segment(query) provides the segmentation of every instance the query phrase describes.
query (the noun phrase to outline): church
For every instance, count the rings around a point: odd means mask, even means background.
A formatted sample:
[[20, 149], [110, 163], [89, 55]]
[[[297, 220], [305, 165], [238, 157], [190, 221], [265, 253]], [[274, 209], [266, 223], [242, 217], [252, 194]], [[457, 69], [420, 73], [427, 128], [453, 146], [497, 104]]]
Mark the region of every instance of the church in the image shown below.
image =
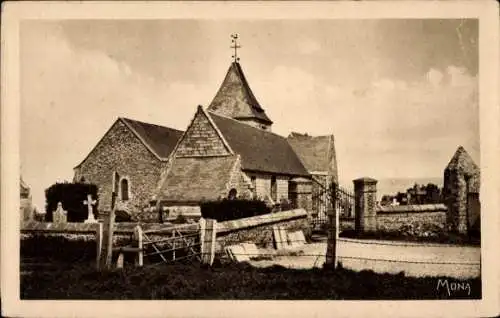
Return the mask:
[[[109, 212], [113, 188], [118, 192], [116, 207], [132, 216], [142, 213], [158, 203], [165, 209], [197, 210], [200, 202], [228, 198], [259, 198], [273, 205], [285, 201], [296, 207], [313, 208], [315, 203], [298, 200], [297, 195], [301, 184], [308, 184], [313, 190], [337, 180], [337, 166], [333, 135], [319, 136], [310, 136], [306, 134], [292, 133], [286, 138], [271, 131], [273, 123], [251, 90], [238, 58], [234, 58], [219, 89], [208, 107], [198, 106], [186, 130], [182, 131], [125, 118], [118, 118], [93, 149], [74, 169], [74, 181], [82, 181], [97, 184], [99, 191], [99, 205], [101, 210]], [[313, 201], [310, 195], [308, 201]]]

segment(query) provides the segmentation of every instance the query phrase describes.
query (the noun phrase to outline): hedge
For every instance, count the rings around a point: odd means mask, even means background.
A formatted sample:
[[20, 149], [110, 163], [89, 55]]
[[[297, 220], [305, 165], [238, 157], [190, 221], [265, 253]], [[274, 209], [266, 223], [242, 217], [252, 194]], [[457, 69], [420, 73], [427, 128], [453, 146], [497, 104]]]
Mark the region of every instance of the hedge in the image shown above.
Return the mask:
[[53, 213], [57, 208], [58, 201], [62, 203], [63, 209], [67, 211], [67, 222], [82, 222], [88, 218], [88, 209], [87, 205], [84, 205], [83, 201], [87, 199], [87, 195], [91, 193], [93, 200], [94, 198], [97, 202], [93, 207], [94, 215], [97, 219], [98, 203], [98, 189], [95, 184], [83, 183], [71, 183], [66, 182], [62, 183], [56, 183], [45, 190], [46, 202], [46, 213], [45, 220], [48, 222], [52, 222]]
[[235, 199], [233, 200], [226, 199], [219, 201], [211, 201], [200, 203], [201, 214], [203, 218], [215, 219], [219, 222], [233, 220], [271, 213], [271, 207], [268, 207], [264, 201], [256, 200]]

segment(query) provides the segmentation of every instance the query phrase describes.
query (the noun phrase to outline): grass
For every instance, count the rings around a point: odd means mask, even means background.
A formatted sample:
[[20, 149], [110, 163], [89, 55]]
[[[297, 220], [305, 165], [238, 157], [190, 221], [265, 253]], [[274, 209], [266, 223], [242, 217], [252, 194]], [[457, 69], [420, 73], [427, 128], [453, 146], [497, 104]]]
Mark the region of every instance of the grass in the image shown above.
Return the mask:
[[[194, 263], [190, 264], [175, 264], [141, 268], [130, 267], [119, 270], [100, 272], [92, 269], [93, 264], [79, 264], [65, 270], [38, 272], [21, 277], [21, 299], [101, 299], [105, 300], [118, 299], [262, 299], [367, 299], [477, 299], [481, 298], [481, 278], [464, 281], [470, 284], [470, 295], [465, 291], [456, 291], [450, 296], [445, 289], [437, 290], [438, 278], [419, 278], [407, 277], [403, 274], [378, 274], [371, 271], [357, 272], [340, 267], [335, 270], [323, 269], [297, 270], [276, 266], [265, 268], [255, 268], [248, 264], [218, 263], [210, 267]], [[457, 279], [447, 279], [451, 282], [457, 282]]]

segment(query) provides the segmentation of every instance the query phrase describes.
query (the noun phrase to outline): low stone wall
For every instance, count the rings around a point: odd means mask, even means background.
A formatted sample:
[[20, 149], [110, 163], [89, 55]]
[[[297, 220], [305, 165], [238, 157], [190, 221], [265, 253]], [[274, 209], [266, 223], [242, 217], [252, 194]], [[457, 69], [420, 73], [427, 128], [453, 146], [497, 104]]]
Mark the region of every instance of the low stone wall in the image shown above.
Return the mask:
[[340, 231], [349, 230], [354, 230], [355, 228], [355, 219], [353, 218], [343, 218], [341, 217], [339, 221], [340, 223]]
[[307, 216], [307, 212], [302, 209], [293, 210], [280, 212], [236, 220], [222, 222], [217, 224], [217, 243], [216, 252], [222, 252], [224, 247], [230, 245], [246, 242], [254, 243], [260, 247], [272, 248], [273, 244], [273, 226], [279, 225], [288, 231], [295, 231], [302, 230], [306, 238], [310, 235], [311, 229]]
[[[419, 232], [434, 231], [444, 231], [445, 229], [447, 208], [444, 204], [429, 204], [425, 205], [386, 206], [378, 208], [376, 217], [377, 223], [377, 231], [391, 232], [400, 231], [413, 231], [417, 236]], [[425, 235], [425, 233], [420, 234]]]

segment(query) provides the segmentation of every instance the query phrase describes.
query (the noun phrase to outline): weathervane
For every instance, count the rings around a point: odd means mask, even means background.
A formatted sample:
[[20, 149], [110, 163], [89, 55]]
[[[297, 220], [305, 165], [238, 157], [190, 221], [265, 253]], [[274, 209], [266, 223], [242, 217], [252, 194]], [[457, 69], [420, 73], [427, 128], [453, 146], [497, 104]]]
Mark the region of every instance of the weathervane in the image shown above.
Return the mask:
[[234, 49], [234, 55], [232, 55], [234, 62], [238, 62], [240, 59], [237, 55], [237, 49], [242, 47], [240, 45], [239, 46], [237, 41], [238, 39], [238, 34], [231, 34], [232, 42], [233, 43], [231, 47], [229, 47]]

